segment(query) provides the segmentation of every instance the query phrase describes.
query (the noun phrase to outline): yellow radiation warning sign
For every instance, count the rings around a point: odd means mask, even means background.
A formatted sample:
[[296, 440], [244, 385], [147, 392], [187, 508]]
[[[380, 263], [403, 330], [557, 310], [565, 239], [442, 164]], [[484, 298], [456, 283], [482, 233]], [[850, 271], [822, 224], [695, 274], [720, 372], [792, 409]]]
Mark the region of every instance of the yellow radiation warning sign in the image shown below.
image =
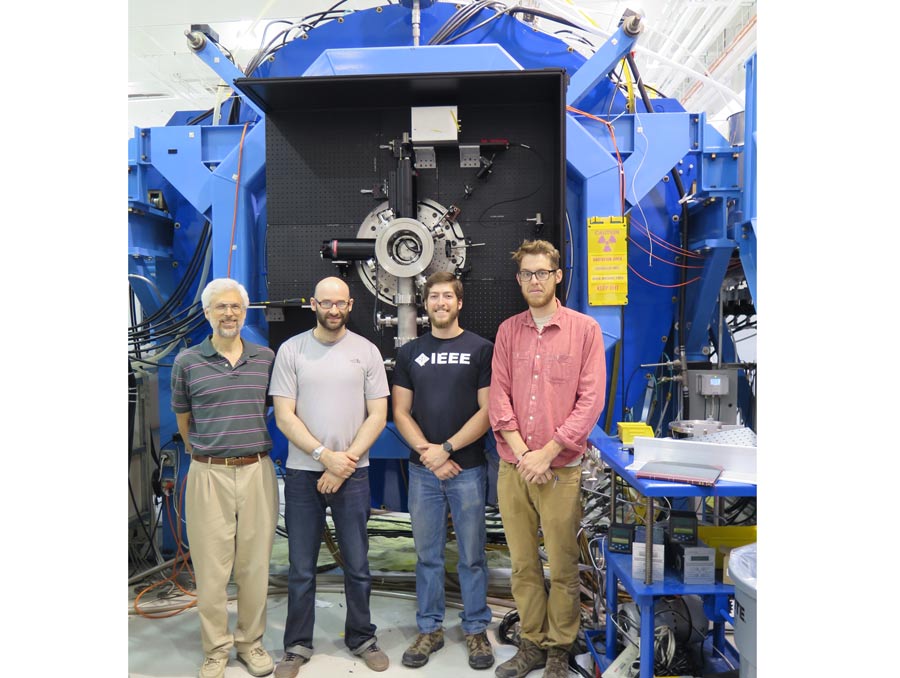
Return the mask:
[[588, 232], [588, 305], [627, 305], [627, 284], [628, 280], [627, 253], [627, 217], [589, 217], [587, 222]]

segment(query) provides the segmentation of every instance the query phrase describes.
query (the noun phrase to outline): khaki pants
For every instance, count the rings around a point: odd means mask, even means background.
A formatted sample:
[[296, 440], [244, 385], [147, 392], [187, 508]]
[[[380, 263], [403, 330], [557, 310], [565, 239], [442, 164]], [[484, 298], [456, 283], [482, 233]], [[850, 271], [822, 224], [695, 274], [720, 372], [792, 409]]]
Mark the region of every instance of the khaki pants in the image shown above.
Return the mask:
[[[512, 464], [501, 460], [498, 475], [498, 501], [504, 529], [511, 556], [512, 572], [511, 588], [518, 610], [521, 636], [543, 648], [562, 647], [568, 649], [576, 639], [580, 624], [580, 603], [578, 566], [580, 554], [577, 539], [582, 510], [580, 500], [581, 466], [553, 469], [557, 479], [541, 485], [526, 482]], [[538, 554], [538, 527], [543, 534], [543, 547], [547, 555], [550, 574], [550, 592], [545, 591], [543, 565]]]
[[[186, 483], [186, 518], [190, 552], [197, 585], [197, 604], [200, 620], [202, 645], [206, 656], [227, 657], [233, 645], [240, 652], [246, 652], [260, 643], [265, 630], [269, 569], [279, 506], [279, 497], [273, 463], [269, 457], [263, 457], [259, 462], [242, 466], [227, 466], [191, 461]], [[233, 635], [228, 631], [227, 588], [232, 571], [237, 589], [237, 624]]]

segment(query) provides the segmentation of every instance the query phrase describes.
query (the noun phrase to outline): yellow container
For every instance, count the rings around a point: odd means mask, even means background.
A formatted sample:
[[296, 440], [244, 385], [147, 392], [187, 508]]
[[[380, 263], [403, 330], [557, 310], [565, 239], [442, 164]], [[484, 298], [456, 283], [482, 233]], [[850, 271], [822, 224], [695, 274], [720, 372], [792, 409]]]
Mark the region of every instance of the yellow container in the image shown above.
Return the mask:
[[654, 432], [651, 426], [642, 422], [618, 422], [617, 429], [618, 436], [624, 445], [632, 445], [635, 437], [638, 436], [655, 437]]
[[757, 542], [757, 526], [720, 526], [698, 525], [698, 538], [716, 551], [716, 569], [723, 569], [724, 559], [730, 549], [752, 543]]

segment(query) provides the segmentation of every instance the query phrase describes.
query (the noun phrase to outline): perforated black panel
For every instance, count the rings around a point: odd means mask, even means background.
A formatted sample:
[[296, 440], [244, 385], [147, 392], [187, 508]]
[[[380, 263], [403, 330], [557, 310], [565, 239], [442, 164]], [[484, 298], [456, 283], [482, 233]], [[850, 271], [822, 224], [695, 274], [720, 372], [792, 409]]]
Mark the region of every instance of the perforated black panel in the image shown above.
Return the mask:
[[[310, 296], [318, 279], [339, 273], [334, 263], [319, 256], [323, 241], [356, 237], [364, 219], [385, 197], [364, 193], [387, 182], [398, 161], [386, 146], [410, 131], [411, 106], [456, 104], [461, 128], [458, 143], [479, 145], [481, 156], [491, 164], [489, 172], [461, 166], [458, 144], [435, 145], [436, 168], [418, 170], [414, 179], [417, 200], [431, 199], [447, 207], [459, 206], [458, 224], [470, 243], [464, 275], [465, 299], [461, 320], [464, 327], [493, 340], [501, 320], [526, 308], [514, 276], [511, 254], [524, 239], [538, 237], [552, 241], [561, 251], [564, 190], [564, 75], [559, 71], [443, 75], [398, 76], [404, 82], [362, 78], [301, 79], [263, 83], [249, 81], [259, 102], [266, 103], [267, 254], [269, 299], [275, 301]], [[377, 302], [350, 265], [344, 272], [355, 301], [349, 327], [379, 345], [385, 357], [394, 357], [394, 329], [375, 330], [374, 313], [396, 314], [396, 308]], [[299, 321], [293, 313], [284, 322], [290, 325], [313, 323], [311, 311], [301, 311]], [[379, 90], [392, 94], [390, 100], [377, 96]], [[278, 332], [291, 334], [286, 326]]]

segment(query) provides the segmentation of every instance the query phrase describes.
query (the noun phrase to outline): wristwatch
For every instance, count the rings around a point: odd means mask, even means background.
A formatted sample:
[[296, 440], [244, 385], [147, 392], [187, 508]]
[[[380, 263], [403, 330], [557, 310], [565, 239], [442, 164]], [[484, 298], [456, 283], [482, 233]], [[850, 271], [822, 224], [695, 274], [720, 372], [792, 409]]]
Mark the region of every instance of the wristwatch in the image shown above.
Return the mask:
[[323, 451], [325, 450], [325, 445], [320, 445], [314, 449], [311, 453], [313, 460], [319, 462]]
[[449, 441], [446, 441], [442, 443], [442, 449], [449, 454], [453, 452], [455, 450], [454, 449], [452, 445]]

